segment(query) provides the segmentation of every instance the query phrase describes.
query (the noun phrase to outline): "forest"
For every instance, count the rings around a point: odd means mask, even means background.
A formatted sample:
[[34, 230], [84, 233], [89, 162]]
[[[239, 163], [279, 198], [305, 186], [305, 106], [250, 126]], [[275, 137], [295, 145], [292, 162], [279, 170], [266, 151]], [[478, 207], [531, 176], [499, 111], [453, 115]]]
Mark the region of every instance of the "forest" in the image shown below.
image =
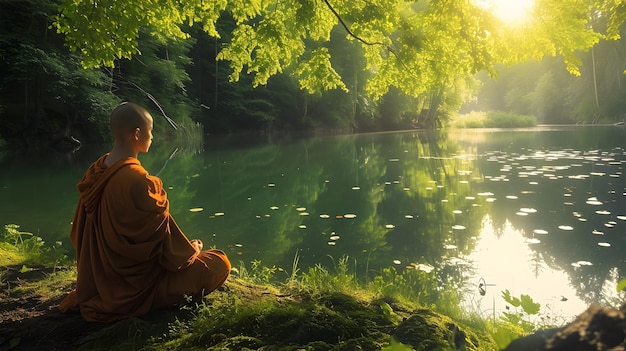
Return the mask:
[[[122, 7], [116, 1], [21, 0], [0, 2], [0, 138], [0, 148], [73, 147], [77, 143], [97, 143], [108, 140], [108, 114], [120, 101], [135, 101], [183, 126], [200, 123], [207, 135], [251, 131], [259, 133], [294, 132], [337, 133], [444, 127], [455, 114], [475, 110], [496, 110], [536, 116], [539, 123], [616, 123], [624, 120], [624, 72], [626, 48], [620, 34], [626, 6], [616, 1], [536, 1], [532, 12], [523, 25], [509, 26], [487, 9], [467, 0], [445, 1], [351, 1], [211, 2], [128, 1]], [[168, 124], [157, 122], [157, 131], [169, 131]]]

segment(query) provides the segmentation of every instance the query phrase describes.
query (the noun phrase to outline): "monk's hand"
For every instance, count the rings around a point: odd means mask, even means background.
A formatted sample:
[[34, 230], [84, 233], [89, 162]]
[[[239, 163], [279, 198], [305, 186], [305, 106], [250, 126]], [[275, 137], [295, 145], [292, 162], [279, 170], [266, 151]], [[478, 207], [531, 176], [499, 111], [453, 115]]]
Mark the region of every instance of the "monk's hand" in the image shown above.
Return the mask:
[[195, 239], [190, 241], [192, 245], [193, 246], [199, 250], [197, 251], [202, 251], [203, 247], [203, 245], [202, 241], [198, 239]]

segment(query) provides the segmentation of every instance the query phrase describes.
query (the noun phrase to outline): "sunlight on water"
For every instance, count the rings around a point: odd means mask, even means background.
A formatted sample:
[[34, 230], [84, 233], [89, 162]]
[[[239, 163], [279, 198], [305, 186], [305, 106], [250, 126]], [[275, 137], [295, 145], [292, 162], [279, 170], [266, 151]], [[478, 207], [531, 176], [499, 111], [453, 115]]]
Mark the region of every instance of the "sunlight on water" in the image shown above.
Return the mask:
[[586, 308], [586, 304], [576, 296], [576, 290], [572, 288], [567, 274], [561, 270], [549, 267], [542, 257], [531, 249], [531, 245], [524, 236], [509, 223], [504, 226], [504, 230], [496, 235], [496, 230], [490, 220], [486, 217], [475, 249], [467, 258], [473, 265], [471, 279], [477, 283], [481, 277], [488, 285], [485, 296], [480, 297], [474, 301], [465, 301], [469, 304], [478, 304], [477, 308], [484, 315], [490, 315], [484, 311], [494, 308], [494, 300], [496, 313], [506, 311], [506, 304], [501, 297], [501, 292], [507, 288], [515, 296], [526, 294], [541, 304], [541, 313], [552, 318], [562, 317], [567, 318], [578, 314]]

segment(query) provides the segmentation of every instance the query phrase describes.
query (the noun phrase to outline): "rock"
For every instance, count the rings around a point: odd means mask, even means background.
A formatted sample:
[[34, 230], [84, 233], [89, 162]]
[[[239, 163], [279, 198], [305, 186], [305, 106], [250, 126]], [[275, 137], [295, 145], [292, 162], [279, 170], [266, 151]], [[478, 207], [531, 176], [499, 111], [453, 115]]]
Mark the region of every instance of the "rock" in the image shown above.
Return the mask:
[[592, 305], [572, 322], [561, 328], [540, 331], [525, 337], [514, 340], [504, 351], [540, 351], [544, 350], [561, 351], [624, 351], [626, 343], [626, 318], [624, 309], [619, 310], [612, 308]]

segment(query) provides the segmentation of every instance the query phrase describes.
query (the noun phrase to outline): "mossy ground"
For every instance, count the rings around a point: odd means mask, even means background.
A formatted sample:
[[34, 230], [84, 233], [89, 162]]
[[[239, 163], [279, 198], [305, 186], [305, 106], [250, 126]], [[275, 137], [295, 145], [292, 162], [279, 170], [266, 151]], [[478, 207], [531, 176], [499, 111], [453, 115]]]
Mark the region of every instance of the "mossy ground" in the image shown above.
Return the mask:
[[497, 350], [496, 346], [488, 334], [479, 327], [472, 327], [425, 308], [413, 308], [389, 298], [364, 298], [358, 294], [339, 292], [312, 292], [288, 286], [257, 285], [235, 277], [230, 277], [223, 288], [208, 295], [199, 303], [188, 303], [172, 309], [156, 311], [146, 316], [107, 324], [85, 323], [77, 313], [61, 314], [56, 307], [65, 294], [72, 288], [75, 277], [73, 269], [57, 269], [38, 267], [25, 271], [21, 265], [1, 267], [0, 311], [0, 350], [267, 350]]

